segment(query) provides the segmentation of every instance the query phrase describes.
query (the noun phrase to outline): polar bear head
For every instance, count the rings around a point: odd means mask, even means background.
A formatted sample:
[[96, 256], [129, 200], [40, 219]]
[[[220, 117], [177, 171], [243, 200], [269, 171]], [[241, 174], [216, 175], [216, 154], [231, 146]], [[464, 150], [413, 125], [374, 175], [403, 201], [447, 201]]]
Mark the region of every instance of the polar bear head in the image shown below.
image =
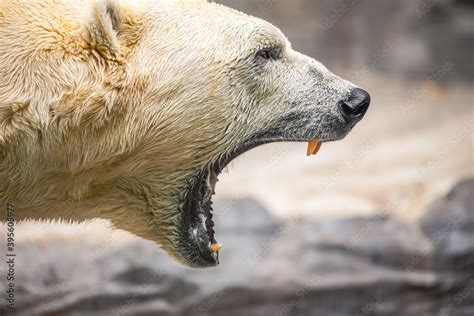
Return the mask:
[[[35, 175], [2, 190], [26, 209], [34, 205], [38, 211], [28, 217], [79, 219], [97, 217], [110, 219], [115, 226], [157, 242], [172, 256], [187, 265], [195, 267], [215, 266], [218, 262], [218, 245], [214, 234], [212, 200], [218, 175], [231, 160], [258, 145], [281, 141], [311, 142], [313, 151], [322, 143], [341, 139], [363, 118], [371, 99], [365, 91], [333, 74], [319, 62], [292, 49], [291, 44], [279, 29], [267, 22], [220, 5], [203, 1], [107, 2], [99, 1], [82, 8], [75, 2], [53, 3], [36, 9], [31, 20], [40, 19], [42, 10], [49, 12], [51, 30], [38, 30], [34, 32], [55, 32], [48, 43], [49, 53], [39, 61], [33, 57], [27, 61], [49, 69], [39, 84], [33, 75], [25, 79], [25, 94], [0, 91], [4, 110], [13, 104], [27, 104], [31, 109], [22, 108], [38, 132], [32, 132], [20, 123], [6, 128], [0, 143], [5, 149], [15, 146], [18, 156], [8, 160], [8, 150], [2, 159], [25, 166]], [[2, 66], [6, 84], [13, 66], [11, 62]], [[30, 35], [28, 47], [36, 45]]]

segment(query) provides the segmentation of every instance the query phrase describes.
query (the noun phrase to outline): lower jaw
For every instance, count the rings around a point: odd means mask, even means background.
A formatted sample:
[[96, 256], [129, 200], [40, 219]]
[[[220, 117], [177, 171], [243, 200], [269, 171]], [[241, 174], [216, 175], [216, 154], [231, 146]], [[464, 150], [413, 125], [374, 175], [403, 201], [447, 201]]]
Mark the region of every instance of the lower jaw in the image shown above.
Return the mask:
[[[188, 249], [191, 244], [194, 249], [193, 251], [188, 251], [186, 256], [187, 264], [196, 267], [208, 267], [217, 265], [219, 262], [219, 250], [222, 245], [217, 242], [214, 237], [213, 225], [205, 223], [210, 219], [212, 222], [212, 202], [209, 198], [209, 205], [203, 205], [201, 200], [203, 192], [203, 187], [206, 177], [210, 177], [210, 172], [215, 172], [216, 181], [219, 174], [230, 162], [242, 154], [260, 145], [277, 142], [307, 142], [307, 140], [287, 140], [279, 137], [250, 141], [246, 143], [230, 153], [222, 156], [209, 163], [195, 178], [194, 184], [190, 186], [189, 192], [182, 212], [183, 218], [182, 218], [184, 238], [189, 240], [183, 242], [183, 246]], [[323, 140], [312, 140], [308, 142], [307, 155], [315, 155], [321, 147]], [[214, 188], [211, 182], [211, 187], [206, 189], [213, 191]], [[209, 213], [205, 214], [207, 210], [202, 207], [209, 207]], [[210, 232], [209, 228], [213, 229]]]

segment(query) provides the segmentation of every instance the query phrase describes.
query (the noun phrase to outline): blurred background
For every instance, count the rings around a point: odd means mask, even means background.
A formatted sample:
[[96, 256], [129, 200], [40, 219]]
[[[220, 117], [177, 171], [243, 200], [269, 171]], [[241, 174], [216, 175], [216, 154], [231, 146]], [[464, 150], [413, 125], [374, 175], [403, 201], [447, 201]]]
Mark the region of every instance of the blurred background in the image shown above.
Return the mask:
[[474, 98], [474, 0], [226, 0], [219, 2], [272, 22], [286, 34], [296, 49], [317, 59], [338, 75], [371, 92], [372, 104], [365, 118], [345, 140], [324, 145], [317, 156], [306, 158], [306, 144], [272, 144], [255, 149], [238, 158], [221, 177], [217, 189], [216, 215], [217, 239], [225, 245], [220, 254], [221, 266], [208, 270], [187, 269], [173, 262], [152, 243], [138, 239], [125, 232], [109, 229], [107, 222], [99, 220], [79, 225], [40, 223], [17, 224], [17, 285], [16, 302], [18, 315], [415, 315], [474, 315]]

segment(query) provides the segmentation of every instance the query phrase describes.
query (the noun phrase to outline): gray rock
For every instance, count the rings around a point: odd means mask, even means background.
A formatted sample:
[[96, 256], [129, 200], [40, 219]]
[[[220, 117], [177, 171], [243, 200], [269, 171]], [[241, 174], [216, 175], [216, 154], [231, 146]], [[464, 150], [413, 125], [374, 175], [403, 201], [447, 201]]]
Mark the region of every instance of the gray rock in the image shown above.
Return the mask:
[[451, 315], [453, 309], [458, 308], [459, 315], [474, 315], [474, 179], [466, 179], [455, 186], [446, 196], [441, 198], [434, 203], [420, 221], [420, 226], [427, 236], [431, 239], [434, 249], [432, 258], [433, 268], [444, 279], [444, 290], [446, 294], [439, 306], [442, 315]]
[[474, 278], [474, 179], [466, 179], [458, 184], [444, 197], [435, 202], [421, 220], [421, 227], [426, 234], [432, 241], [435, 247], [435, 261], [439, 269], [446, 269], [454, 271], [470, 273]]
[[237, 234], [241, 235], [246, 233], [265, 234], [271, 233], [279, 224], [263, 206], [257, 200], [246, 198], [248, 199], [217, 200], [215, 204], [216, 214], [215, 222], [219, 233], [228, 235], [233, 234]]
[[[34, 244], [18, 244], [17, 286], [17, 315], [285, 315], [472, 315], [473, 309], [474, 277], [468, 277], [472, 272], [459, 265], [460, 257], [472, 255], [466, 238], [456, 239], [472, 232], [472, 181], [465, 181], [454, 188], [450, 194], [436, 203], [421, 221], [420, 225], [401, 222], [385, 216], [337, 220], [277, 222], [259, 203], [251, 200], [221, 201], [216, 214], [217, 236], [224, 244], [221, 256], [221, 265], [214, 269], [202, 270], [185, 268], [172, 261], [152, 243], [140, 240], [114, 250], [97, 248], [87, 243], [65, 243], [58, 240], [44, 247]], [[462, 220], [440, 238], [436, 238], [449, 218], [448, 213], [457, 215]], [[5, 290], [3, 282], [0, 286], [1, 293]]]

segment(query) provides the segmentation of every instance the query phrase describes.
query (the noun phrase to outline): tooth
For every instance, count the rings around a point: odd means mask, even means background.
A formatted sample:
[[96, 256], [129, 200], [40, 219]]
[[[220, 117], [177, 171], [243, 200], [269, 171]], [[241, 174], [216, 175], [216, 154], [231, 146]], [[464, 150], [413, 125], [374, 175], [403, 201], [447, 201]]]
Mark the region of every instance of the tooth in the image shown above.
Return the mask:
[[216, 253], [217, 252], [222, 248], [222, 244], [220, 243], [214, 243], [216, 244], [212, 244], [211, 247], [212, 252]]
[[316, 140], [312, 140], [308, 142], [307, 156], [314, 155], [316, 155], [321, 147], [322, 143], [322, 142]]

